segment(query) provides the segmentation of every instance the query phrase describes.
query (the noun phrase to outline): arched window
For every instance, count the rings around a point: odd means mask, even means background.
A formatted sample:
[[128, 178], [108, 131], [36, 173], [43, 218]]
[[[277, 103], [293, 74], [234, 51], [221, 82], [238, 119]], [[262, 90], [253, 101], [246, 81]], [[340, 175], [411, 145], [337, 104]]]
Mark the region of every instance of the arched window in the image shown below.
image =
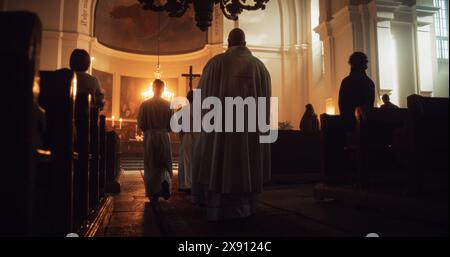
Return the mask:
[[[239, 27], [245, 31], [247, 44], [250, 47], [256, 47], [279, 48], [281, 45], [281, 19], [278, 1], [273, 0], [268, 2], [266, 10], [262, 11], [253, 11], [243, 12], [239, 17]], [[224, 43], [226, 43], [229, 32], [234, 28], [234, 22], [225, 18], [224, 25]]]

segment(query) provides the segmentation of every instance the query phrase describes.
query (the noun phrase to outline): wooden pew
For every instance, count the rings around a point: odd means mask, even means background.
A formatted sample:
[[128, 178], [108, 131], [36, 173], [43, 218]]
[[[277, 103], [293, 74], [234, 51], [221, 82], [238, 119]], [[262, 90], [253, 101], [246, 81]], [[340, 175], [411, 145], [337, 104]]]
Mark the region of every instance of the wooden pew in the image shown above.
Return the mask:
[[404, 138], [408, 115], [407, 109], [395, 109], [387, 110], [375, 108], [366, 111], [361, 108], [357, 108], [356, 113], [356, 126], [354, 138], [357, 155], [358, 184], [365, 190], [379, 190], [394, 193], [404, 193], [406, 189], [405, 184], [407, 175], [405, 172], [407, 168], [402, 160], [405, 155], [407, 148]]
[[320, 133], [305, 133], [298, 131], [279, 131], [278, 140], [271, 145], [271, 156], [272, 172], [273, 174], [286, 173], [320, 173], [321, 169], [320, 142]]
[[91, 100], [89, 94], [77, 93], [75, 105], [75, 117], [76, 139], [75, 148], [77, 159], [75, 162], [74, 183], [74, 219], [75, 227], [81, 227], [85, 226], [84, 221], [89, 217], [89, 182], [90, 176], [89, 172], [90, 170], [89, 166], [90, 160], [90, 116]]
[[90, 210], [94, 210], [99, 202], [99, 151], [99, 112], [98, 108], [90, 108], [90, 158], [89, 169], [90, 167], [89, 174], [89, 206]]
[[[78, 93], [74, 96], [76, 81], [70, 88], [70, 82], [75, 81], [72, 71], [66, 69], [54, 72], [43, 72], [43, 86], [44, 90], [41, 94], [41, 98], [49, 112], [48, 124], [50, 125], [49, 135], [52, 143], [51, 148], [58, 156], [53, 162], [55, 172], [51, 176], [53, 183], [48, 207], [52, 220], [59, 221], [48, 224], [53, 228], [51, 235], [65, 235], [69, 232], [75, 232], [83, 236], [93, 236], [110, 214], [112, 210], [112, 198], [105, 194], [100, 200], [99, 194], [98, 169], [94, 170], [93, 166], [99, 165], [99, 153], [96, 149], [102, 141], [104, 151], [106, 151], [105, 139], [100, 140], [98, 135], [105, 135], [103, 116], [103, 130], [99, 129], [97, 121], [91, 115], [97, 115], [98, 111], [90, 108], [90, 95]], [[66, 230], [61, 221], [69, 215], [70, 230]], [[96, 172], [97, 183], [92, 183], [92, 172]], [[65, 183], [62, 174], [66, 174], [69, 178], [69, 184]], [[96, 145], [90, 143], [96, 138], [100, 142]], [[66, 216], [62, 215], [61, 211], [66, 211]], [[92, 192], [97, 192], [93, 197]], [[57, 217], [59, 215], [64, 217]]]
[[[338, 172], [343, 163], [334, 155], [343, 156], [355, 153], [353, 161], [358, 171], [356, 178], [357, 186], [352, 183], [334, 184], [325, 182], [316, 185], [314, 193], [317, 200], [331, 199], [376, 209], [388, 215], [417, 218], [440, 224], [448, 224], [448, 99], [434, 99], [411, 96], [409, 100], [408, 110], [403, 109], [395, 110], [380, 110], [376, 109], [365, 112], [361, 110], [356, 111], [357, 124], [355, 132], [352, 136], [346, 138], [346, 144], [338, 137], [342, 134], [336, 117], [323, 116], [322, 121], [324, 140], [324, 152], [325, 172]], [[414, 184], [415, 188], [421, 194], [411, 194], [409, 190], [410, 184]], [[334, 130], [327, 124], [331, 119]], [[352, 150], [346, 150], [349, 146]]]
[[51, 170], [50, 181], [47, 185], [48, 189], [47, 204], [43, 207], [46, 211], [47, 227], [43, 233], [47, 235], [59, 236], [63, 236], [73, 231], [73, 174], [74, 130], [74, 118], [75, 82], [73, 72], [67, 69], [63, 69], [53, 72], [47, 71], [41, 73], [41, 87], [39, 99], [40, 104], [46, 111], [46, 118], [47, 128], [46, 139], [49, 148], [52, 152]]
[[353, 148], [348, 141], [348, 136], [343, 122], [340, 116], [324, 114], [320, 115], [321, 123], [321, 144], [322, 168], [323, 182], [329, 184], [352, 183], [356, 167], [354, 164]]
[[99, 128], [99, 195], [100, 199], [103, 199], [106, 195], [106, 119], [105, 115], [101, 115], [100, 117]]
[[1, 127], [2, 138], [2, 153], [0, 159], [2, 166], [2, 185], [0, 189], [0, 200], [5, 209], [0, 212], [0, 235], [17, 236], [29, 235], [33, 234], [32, 228], [35, 221], [33, 217], [33, 196], [37, 173], [37, 150], [39, 138], [37, 128], [35, 112], [37, 107], [38, 77], [40, 45], [41, 41], [41, 23], [37, 15], [25, 12], [0, 12], [0, 31], [2, 35], [0, 42], [0, 73], [2, 81], [2, 92], [3, 98], [0, 104], [3, 114], [2, 119], [9, 122]]
[[120, 175], [121, 169], [120, 158], [121, 160], [120, 145], [120, 139], [115, 131], [108, 131], [106, 135], [106, 143], [107, 147], [106, 154], [106, 192], [111, 193], [120, 193], [120, 185], [118, 179]]
[[449, 164], [448, 160], [449, 152], [449, 122], [448, 118], [449, 110], [449, 98], [432, 98], [413, 95], [408, 98], [408, 106], [410, 114], [409, 135], [411, 153], [410, 157], [411, 167], [411, 172], [414, 177], [415, 181], [413, 186], [416, 193], [423, 196], [430, 196], [435, 200], [448, 203], [449, 191]]

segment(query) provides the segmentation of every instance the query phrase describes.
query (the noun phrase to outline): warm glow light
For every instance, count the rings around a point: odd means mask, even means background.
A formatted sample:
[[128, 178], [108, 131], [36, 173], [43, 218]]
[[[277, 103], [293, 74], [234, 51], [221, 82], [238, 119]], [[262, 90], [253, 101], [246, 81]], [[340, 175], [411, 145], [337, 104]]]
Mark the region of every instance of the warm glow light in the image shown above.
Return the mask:
[[336, 113], [334, 102], [332, 98], [328, 98], [330, 99], [326, 99], [326, 114], [331, 115], [335, 115]]
[[90, 58], [91, 62], [89, 69], [89, 74], [92, 75], [93, 64], [95, 60], [95, 57], [92, 57]]
[[[144, 100], [146, 100], [152, 98], [153, 98], [154, 94], [153, 89], [153, 82], [151, 82], [148, 90], [143, 92], [141, 94]], [[166, 99], [166, 100], [170, 101], [174, 98], [175, 94], [172, 92], [168, 90], [167, 86], [164, 81], [165, 86], [164, 87], [164, 92], [163, 90], [162, 98]]]
[[35, 76], [33, 84], [33, 88], [32, 89], [34, 96], [38, 96], [40, 93], [40, 78], [37, 76]]
[[74, 100], [76, 99], [77, 91], [77, 76], [75, 73], [72, 81], [72, 95]]

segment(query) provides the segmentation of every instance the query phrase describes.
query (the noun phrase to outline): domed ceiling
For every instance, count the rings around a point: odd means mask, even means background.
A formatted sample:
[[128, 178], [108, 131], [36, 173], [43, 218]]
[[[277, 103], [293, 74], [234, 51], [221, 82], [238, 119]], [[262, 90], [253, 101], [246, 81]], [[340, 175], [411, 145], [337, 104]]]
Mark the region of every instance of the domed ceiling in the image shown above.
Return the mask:
[[94, 33], [100, 43], [114, 49], [132, 53], [151, 55], [157, 55], [158, 27], [158, 15], [160, 18], [160, 55], [173, 55], [193, 52], [202, 49], [207, 43], [207, 33], [201, 31], [196, 27], [194, 17], [194, 11], [190, 8], [182, 18], [171, 18], [164, 12], [160, 13], [143, 10], [137, 0], [99, 0], [96, 8]]

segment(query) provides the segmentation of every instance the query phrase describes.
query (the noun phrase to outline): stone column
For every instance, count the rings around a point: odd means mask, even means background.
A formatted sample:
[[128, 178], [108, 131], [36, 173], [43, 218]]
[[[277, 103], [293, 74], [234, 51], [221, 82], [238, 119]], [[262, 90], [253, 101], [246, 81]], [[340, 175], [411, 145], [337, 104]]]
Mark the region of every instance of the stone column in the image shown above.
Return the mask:
[[337, 110], [340, 85], [342, 80], [349, 74], [350, 70], [348, 63], [349, 56], [356, 51], [361, 51], [367, 54], [370, 60], [368, 74], [377, 83], [376, 51], [376, 22], [374, 1], [347, 1], [335, 2], [323, 0], [320, 3], [320, 23], [316, 30], [319, 34], [324, 46], [324, 59], [325, 67], [323, 96], [327, 101], [328, 105], [333, 104]]
[[415, 24], [413, 13], [413, 7], [407, 6], [400, 6], [398, 11], [394, 14], [395, 18], [391, 22], [391, 28], [396, 54], [396, 65], [398, 84], [398, 97], [400, 107], [407, 107], [407, 96], [418, 93], [418, 74], [416, 50], [417, 44], [417, 28]]

